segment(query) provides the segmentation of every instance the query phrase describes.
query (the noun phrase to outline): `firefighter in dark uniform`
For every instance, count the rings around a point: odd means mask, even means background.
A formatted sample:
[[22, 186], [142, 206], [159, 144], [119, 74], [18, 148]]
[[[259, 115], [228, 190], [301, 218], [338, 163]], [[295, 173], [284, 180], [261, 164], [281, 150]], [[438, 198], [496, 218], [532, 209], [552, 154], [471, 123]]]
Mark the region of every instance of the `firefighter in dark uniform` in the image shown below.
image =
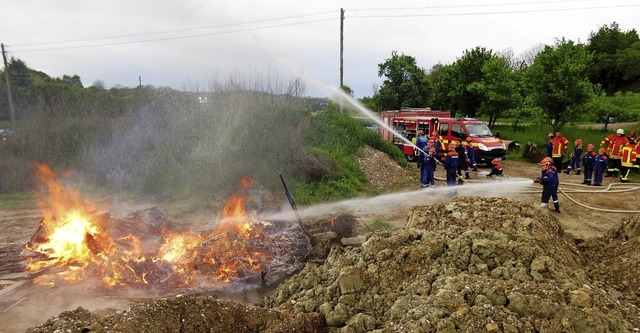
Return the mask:
[[555, 167], [551, 165], [551, 161], [546, 158], [541, 161], [540, 165], [541, 171], [541, 176], [533, 181], [539, 182], [543, 187], [541, 199], [541, 207], [547, 207], [549, 200], [552, 197], [555, 211], [556, 212], [560, 213], [560, 208], [558, 194], [559, 179], [557, 171]]
[[583, 184], [587, 185], [591, 185], [595, 161], [595, 157], [598, 155], [594, 151], [594, 144], [588, 144], [586, 148], [588, 150], [584, 154], [582, 160], [582, 164], [584, 168], [584, 177]]
[[609, 165], [608, 155], [607, 154], [605, 148], [599, 148], [599, 154], [595, 157], [594, 164], [594, 171], [593, 186], [601, 186], [603, 178], [603, 176]]
[[456, 145], [452, 143], [453, 144], [449, 144], [449, 150], [446, 157], [444, 161], [444, 165], [446, 176], [447, 186], [456, 186], [456, 174], [458, 166], [458, 161], [459, 157], [456, 151], [455, 152]]

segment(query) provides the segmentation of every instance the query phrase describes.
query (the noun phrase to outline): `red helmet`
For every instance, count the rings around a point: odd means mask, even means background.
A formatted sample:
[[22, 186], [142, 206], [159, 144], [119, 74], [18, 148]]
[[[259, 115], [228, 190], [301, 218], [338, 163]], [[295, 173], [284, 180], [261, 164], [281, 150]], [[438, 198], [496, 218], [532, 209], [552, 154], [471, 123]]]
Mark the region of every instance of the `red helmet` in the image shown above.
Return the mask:
[[498, 164], [499, 164], [500, 161], [496, 158], [492, 160], [492, 164], [495, 164], [493, 165]]
[[540, 162], [540, 164], [541, 166], [546, 165], [551, 165], [551, 161], [546, 158], [544, 159]]
[[578, 144], [582, 144], [582, 139], [579, 138], [575, 140], [576, 146]]

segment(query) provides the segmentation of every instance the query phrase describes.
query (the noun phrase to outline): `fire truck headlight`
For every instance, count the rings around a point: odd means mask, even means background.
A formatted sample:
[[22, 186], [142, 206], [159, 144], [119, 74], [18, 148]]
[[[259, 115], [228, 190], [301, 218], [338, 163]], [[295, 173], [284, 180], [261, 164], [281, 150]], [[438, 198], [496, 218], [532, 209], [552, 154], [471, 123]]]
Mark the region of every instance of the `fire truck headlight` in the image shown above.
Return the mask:
[[489, 151], [489, 149], [485, 144], [481, 143], [479, 143], [478, 146], [479, 150], [485, 151]]

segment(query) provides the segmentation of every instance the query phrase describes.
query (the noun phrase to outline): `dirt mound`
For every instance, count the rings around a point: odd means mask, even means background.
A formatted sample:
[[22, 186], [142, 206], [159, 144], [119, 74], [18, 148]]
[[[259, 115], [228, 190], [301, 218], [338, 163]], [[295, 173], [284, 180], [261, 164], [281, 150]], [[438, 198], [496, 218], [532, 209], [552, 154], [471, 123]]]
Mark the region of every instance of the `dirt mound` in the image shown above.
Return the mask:
[[614, 228], [609, 231], [602, 237], [593, 238], [587, 240], [579, 246], [584, 256], [586, 265], [585, 269], [593, 279], [595, 285], [606, 290], [617, 299], [628, 301], [640, 307], [640, 250], [640, 218], [634, 217], [623, 220]]
[[408, 229], [395, 232], [373, 233], [361, 247], [350, 248], [334, 247], [325, 262], [308, 263], [301, 272], [278, 287], [270, 297], [264, 299], [264, 305], [269, 308], [304, 313], [319, 312], [325, 317], [328, 325], [343, 332], [452, 332], [457, 331], [524, 332], [628, 332], [639, 327], [637, 307], [592, 283], [584, 269], [583, 260], [572, 240], [565, 236], [557, 220], [545, 211], [509, 199], [465, 197], [429, 206], [414, 208], [409, 217]]
[[267, 332], [273, 333], [302, 332], [312, 333], [317, 332], [323, 332], [324, 323], [322, 317], [317, 314], [292, 313], [280, 311], [274, 311], [255, 307], [245, 306], [236, 302], [216, 300], [210, 297], [176, 297], [178, 298], [153, 300], [138, 304], [124, 311], [104, 310], [94, 313], [82, 308], [61, 313], [58, 317], [50, 319], [44, 324], [36, 328], [27, 329], [27, 333], [72, 332], [118, 332], [122, 333], [157, 332]]

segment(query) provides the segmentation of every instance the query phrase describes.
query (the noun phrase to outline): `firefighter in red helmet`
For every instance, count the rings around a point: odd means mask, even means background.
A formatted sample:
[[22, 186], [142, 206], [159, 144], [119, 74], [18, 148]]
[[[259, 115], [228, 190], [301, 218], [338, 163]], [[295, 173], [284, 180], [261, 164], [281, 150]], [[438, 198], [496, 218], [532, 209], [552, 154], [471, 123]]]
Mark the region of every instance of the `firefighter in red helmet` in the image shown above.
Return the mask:
[[489, 174], [486, 175], [486, 177], [490, 177], [494, 175], [498, 176], [502, 176], [503, 174], [503, 169], [501, 165], [500, 164], [500, 160], [496, 158], [492, 160], [492, 168], [489, 173]]
[[557, 169], [553, 166], [549, 160], [545, 158], [540, 163], [541, 176], [533, 181], [538, 182], [543, 186], [543, 190], [541, 198], [541, 206], [547, 208], [549, 199], [552, 198], [553, 200], [555, 211], [556, 212], [560, 213], [559, 199], [557, 193], [559, 185], [559, 179]]
[[448, 146], [449, 150], [445, 158], [444, 162], [444, 166], [446, 174], [447, 185], [452, 186], [456, 185], [457, 172], [458, 162], [459, 157], [457, 152], [455, 150], [456, 146], [453, 142]]

